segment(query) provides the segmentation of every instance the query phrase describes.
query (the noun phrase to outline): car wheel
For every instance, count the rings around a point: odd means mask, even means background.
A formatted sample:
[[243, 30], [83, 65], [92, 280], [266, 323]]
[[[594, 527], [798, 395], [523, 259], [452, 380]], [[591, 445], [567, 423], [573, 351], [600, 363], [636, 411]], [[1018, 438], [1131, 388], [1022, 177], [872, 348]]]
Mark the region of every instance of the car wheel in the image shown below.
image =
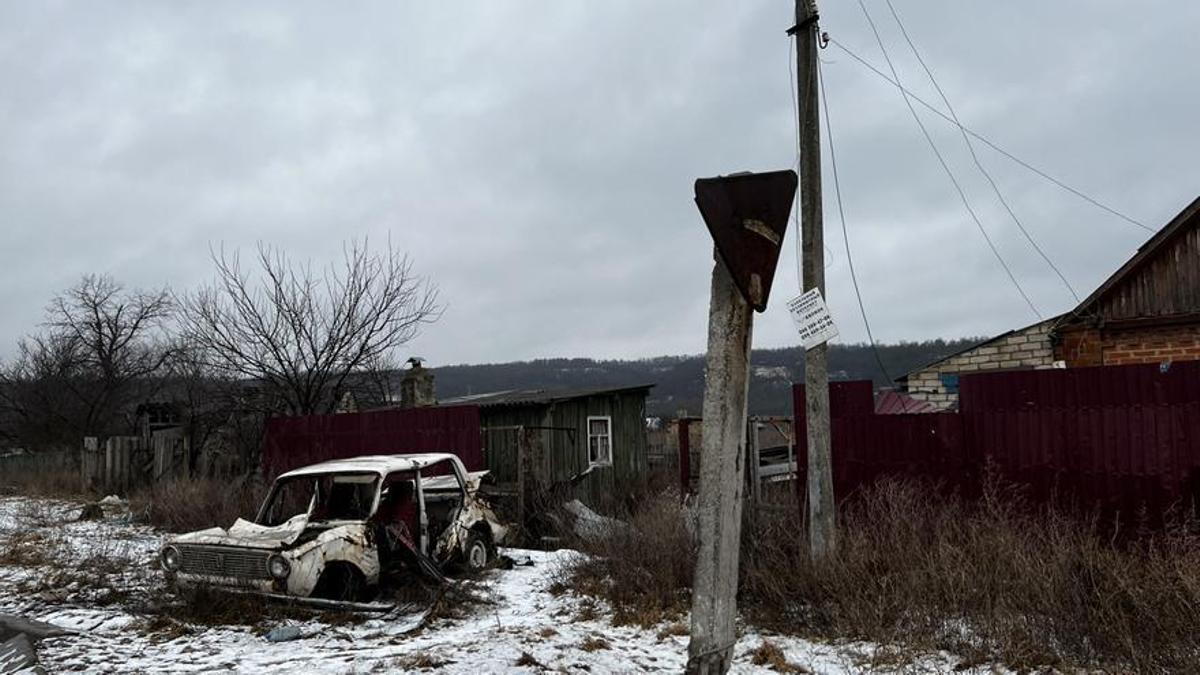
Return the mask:
[[487, 567], [493, 558], [490, 544], [486, 537], [477, 531], [471, 531], [468, 536], [467, 542], [464, 552], [464, 559], [465, 567], [470, 571], [478, 571]]

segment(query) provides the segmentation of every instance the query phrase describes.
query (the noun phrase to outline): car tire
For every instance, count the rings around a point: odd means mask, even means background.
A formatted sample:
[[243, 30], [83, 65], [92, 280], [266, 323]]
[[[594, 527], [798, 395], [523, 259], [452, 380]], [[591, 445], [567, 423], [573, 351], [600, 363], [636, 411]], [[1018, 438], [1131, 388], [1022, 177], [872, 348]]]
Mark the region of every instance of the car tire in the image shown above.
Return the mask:
[[494, 557], [490, 539], [480, 532], [473, 530], [469, 532], [463, 554], [463, 567], [470, 572], [475, 572], [485, 569], [492, 561]]

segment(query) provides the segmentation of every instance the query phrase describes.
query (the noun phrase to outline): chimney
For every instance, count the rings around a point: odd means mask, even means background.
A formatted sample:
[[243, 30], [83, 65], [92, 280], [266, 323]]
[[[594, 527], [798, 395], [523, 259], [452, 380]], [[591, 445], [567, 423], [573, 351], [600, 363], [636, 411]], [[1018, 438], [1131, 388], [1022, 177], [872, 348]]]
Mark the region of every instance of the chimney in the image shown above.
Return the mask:
[[405, 373], [400, 385], [401, 401], [401, 408], [426, 407], [436, 405], [434, 375], [430, 370], [423, 367], [420, 357], [414, 357], [407, 360], [411, 367]]

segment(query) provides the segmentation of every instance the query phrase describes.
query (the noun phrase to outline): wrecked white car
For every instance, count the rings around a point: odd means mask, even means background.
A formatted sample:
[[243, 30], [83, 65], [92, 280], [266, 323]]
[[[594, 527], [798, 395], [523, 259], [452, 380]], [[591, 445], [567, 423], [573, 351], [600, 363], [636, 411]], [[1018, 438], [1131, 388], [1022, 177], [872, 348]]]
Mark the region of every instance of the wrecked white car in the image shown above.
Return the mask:
[[169, 539], [160, 552], [160, 564], [171, 582], [184, 587], [201, 585], [280, 596], [356, 602], [368, 600], [389, 575], [402, 569], [440, 578], [441, 569], [455, 564], [472, 570], [487, 566], [509, 533], [477, 493], [484, 472], [467, 473], [459, 458], [451, 454], [436, 453], [363, 457], [330, 461], [290, 471], [277, 477], [254, 522], [240, 519], [228, 529], [210, 528]]

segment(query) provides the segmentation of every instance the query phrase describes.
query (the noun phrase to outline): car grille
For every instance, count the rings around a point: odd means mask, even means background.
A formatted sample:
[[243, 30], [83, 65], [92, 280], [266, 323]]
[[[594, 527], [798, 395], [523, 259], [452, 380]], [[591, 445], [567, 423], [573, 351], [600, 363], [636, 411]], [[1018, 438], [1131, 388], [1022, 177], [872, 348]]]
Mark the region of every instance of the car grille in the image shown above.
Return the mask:
[[193, 545], [178, 545], [182, 560], [180, 572], [188, 574], [230, 577], [250, 579], [271, 579], [266, 562], [271, 552], [220, 546]]

